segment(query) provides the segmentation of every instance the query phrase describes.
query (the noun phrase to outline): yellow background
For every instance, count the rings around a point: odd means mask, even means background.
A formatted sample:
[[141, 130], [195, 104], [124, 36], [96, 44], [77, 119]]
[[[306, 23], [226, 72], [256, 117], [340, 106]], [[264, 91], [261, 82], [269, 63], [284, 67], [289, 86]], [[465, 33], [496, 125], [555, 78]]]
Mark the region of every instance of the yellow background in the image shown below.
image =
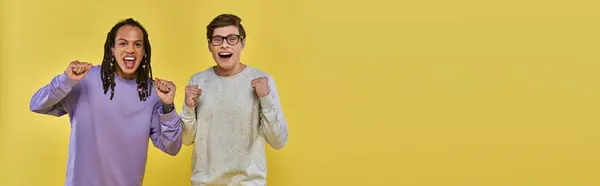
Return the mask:
[[[127, 17], [138, 19], [149, 31], [153, 52], [153, 75], [175, 81], [179, 88], [176, 100], [180, 111], [184, 96], [183, 89], [191, 75], [214, 64], [207, 50], [204, 26], [219, 13], [233, 13], [241, 16], [248, 33], [247, 47], [242, 56], [243, 62], [266, 71], [275, 77], [290, 130], [288, 145], [280, 151], [268, 149], [268, 185], [283, 186], [384, 185], [437, 186], [483, 186], [568, 185], [585, 186], [600, 185], [600, 88], [597, 83], [600, 78], [600, 4], [591, 0], [552, 1], [540, 0], [475, 1], [469, 0], [382, 1], [300, 0], [274, 1], [84, 1], [2, 0], [0, 27], [0, 185], [63, 185], [69, 135], [68, 119], [37, 115], [28, 110], [29, 99], [35, 91], [64, 69], [69, 61], [77, 59], [99, 64], [106, 34], [116, 22]], [[178, 156], [171, 157], [154, 148], [150, 149], [145, 182], [147, 186], [189, 185], [191, 148], [186, 146]]]

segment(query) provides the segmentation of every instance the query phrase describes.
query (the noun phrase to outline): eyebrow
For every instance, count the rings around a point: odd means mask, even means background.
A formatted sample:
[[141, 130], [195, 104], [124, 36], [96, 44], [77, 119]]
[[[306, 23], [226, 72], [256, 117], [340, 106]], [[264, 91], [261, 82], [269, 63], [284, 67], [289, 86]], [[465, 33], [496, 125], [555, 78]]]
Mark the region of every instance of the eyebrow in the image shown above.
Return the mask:
[[238, 34], [229, 34], [224, 36], [222, 35], [214, 35], [211, 37], [222, 37], [235, 36], [240, 35]]
[[[123, 38], [119, 38], [116, 40], [121, 41], [121, 40], [124, 41], [129, 41]], [[134, 42], [143, 42], [143, 40], [137, 40]]]

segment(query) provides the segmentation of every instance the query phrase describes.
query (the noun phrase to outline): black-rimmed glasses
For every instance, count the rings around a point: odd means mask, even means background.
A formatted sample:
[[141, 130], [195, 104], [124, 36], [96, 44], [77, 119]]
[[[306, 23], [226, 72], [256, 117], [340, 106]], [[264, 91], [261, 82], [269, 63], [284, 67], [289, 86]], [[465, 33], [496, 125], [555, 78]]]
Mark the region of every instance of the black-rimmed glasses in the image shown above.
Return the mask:
[[233, 45], [235, 45], [240, 42], [239, 41], [244, 39], [242, 36], [238, 35], [229, 35], [224, 37], [222, 36], [212, 36], [209, 40], [212, 45], [217, 46], [222, 44], [224, 39], [225, 40], [226, 40], [228, 44]]

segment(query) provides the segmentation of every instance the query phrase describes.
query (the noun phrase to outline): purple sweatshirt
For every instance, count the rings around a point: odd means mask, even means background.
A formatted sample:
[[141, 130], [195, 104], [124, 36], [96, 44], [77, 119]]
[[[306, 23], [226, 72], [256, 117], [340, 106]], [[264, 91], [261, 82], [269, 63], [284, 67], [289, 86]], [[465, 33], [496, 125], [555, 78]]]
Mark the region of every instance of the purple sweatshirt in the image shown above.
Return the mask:
[[113, 100], [110, 100], [110, 89], [104, 94], [99, 66], [94, 66], [86, 76], [79, 82], [73, 81], [63, 73], [53, 78], [51, 82], [37, 91], [33, 96], [30, 102], [30, 108], [33, 112], [60, 117], [68, 113], [70, 119], [71, 130], [65, 186], [132, 186], [141, 185], [145, 171], [149, 139], [151, 139], [153, 145], [166, 153], [175, 156], [181, 148], [181, 138], [182, 130], [180, 118], [175, 110], [165, 114], [162, 108], [162, 104], [153, 86], [150, 94], [146, 101], [140, 101], [135, 80], [128, 80], [115, 75], [115, 89]]

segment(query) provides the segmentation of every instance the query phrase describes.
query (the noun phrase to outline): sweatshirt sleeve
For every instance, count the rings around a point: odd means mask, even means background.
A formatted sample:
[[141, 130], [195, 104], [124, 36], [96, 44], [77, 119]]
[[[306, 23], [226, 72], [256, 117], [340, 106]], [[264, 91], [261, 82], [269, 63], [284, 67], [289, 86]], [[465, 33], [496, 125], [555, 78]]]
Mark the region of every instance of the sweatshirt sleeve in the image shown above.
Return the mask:
[[284, 147], [287, 141], [288, 134], [288, 130], [287, 123], [284, 117], [278, 94], [273, 78], [271, 76], [267, 76], [270, 93], [266, 96], [259, 99], [261, 107], [260, 111], [260, 115], [261, 131], [264, 135], [268, 144], [272, 147], [276, 149], [280, 149]]
[[150, 137], [152, 141], [154, 146], [166, 153], [173, 156], [177, 155], [181, 148], [182, 142], [182, 136], [181, 119], [177, 113], [175, 109], [174, 109], [168, 113], [163, 113], [163, 103], [159, 101], [155, 106], [153, 112], [151, 127], [151, 133]]
[[[196, 131], [197, 123], [196, 109], [199, 104], [196, 105], [196, 107], [188, 107], [185, 103], [185, 99], [184, 97], [183, 108], [181, 113], [181, 117], [183, 124], [183, 137], [182, 135], [184, 145], [188, 146], [193, 144], [195, 140]], [[189, 81], [188, 85], [197, 85], [194, 81], [194, 76], [191, 77]]]
[[36, 113], [50, 115], [59, 117], [71, 112], [74, 107], [76, 99], [68, 99], [69, 96], [74, 97], [78, 95], [78, 91], [72, 91], [76, 88], [74, 87], [80, 82], [69, 79], [67, 75], [63, 73], [53, 78], [50, 83], [40, 88], [32, 97], [30, 101], [30, 110]]

